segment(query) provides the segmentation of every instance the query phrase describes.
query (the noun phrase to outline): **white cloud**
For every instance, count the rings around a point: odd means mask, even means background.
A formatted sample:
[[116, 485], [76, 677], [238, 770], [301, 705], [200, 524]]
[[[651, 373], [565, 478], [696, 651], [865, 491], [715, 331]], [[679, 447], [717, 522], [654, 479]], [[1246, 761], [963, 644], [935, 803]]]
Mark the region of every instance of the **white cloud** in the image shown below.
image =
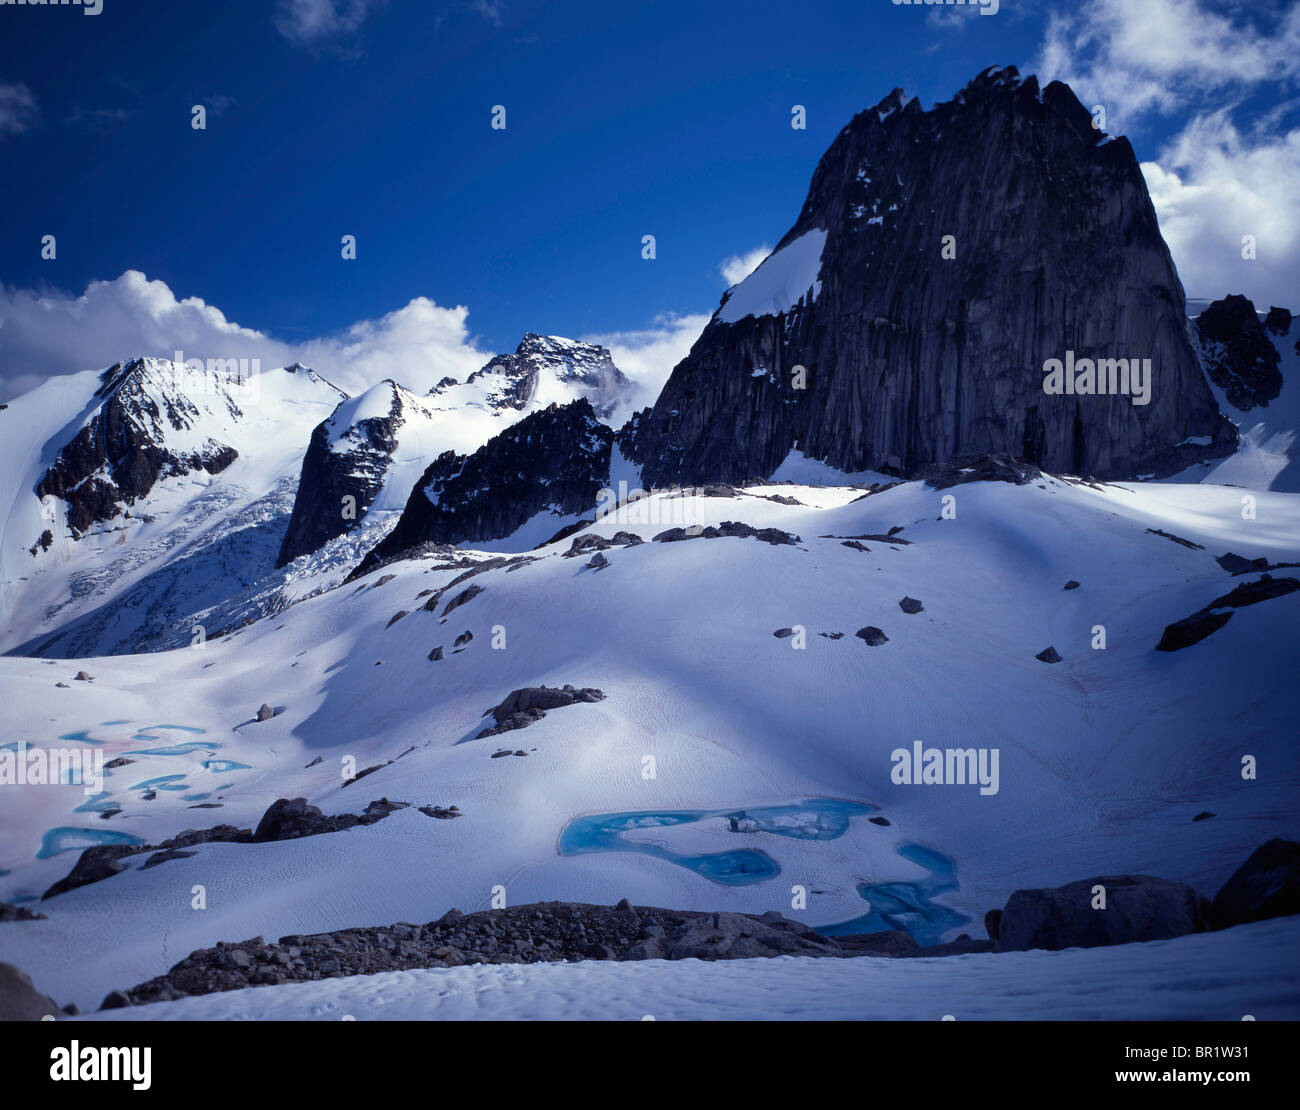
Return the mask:
[[103, 367], [137, 355], [172, 358], [178, 349], [188, 358], [258, 358], [264, 370], [301, 360], [352, 394], [388, 376], [422, 393], [446, 375], [462, 377], [486, 363], [492, 354], [477, 348], [468, 336], [466, 307], [444, 308], [423, 297], [378, 319], [359, 322], [340, 335], [292, 345], [228, 320], [220, 310], [198, 298], [177, 299], [166, 283], [129, 270], [114, 280], [92, 282], [82, 295], [0, 287], [0, 399], [13, 397], [53, 375]]
[[1144, 113], [1184, 110], [1189, 100], [1217, 97], [1222, 104], [1222, 94], [1272, 82], [1293, 81], [1300, 76], [1300, 6], [1278, 15], [1256, 8], [1264, 25], [1243, 20], [1235, 22], [1202, 0], [1098, 0], [1082, 9], [1050, 15], [1044, 42], [1032, 69], [1044, 79], [1066, 81], [1089, 106], [1099, 103], [1106, 107], [1110, 131], [1132, 129]]
[[274, 18], [275, 27], [292, 45], [314, 47], [357, 31], [373, 9], [379, 6], [385, 0], [278, 0]]
[[650, 399], [656, 397], [675, 365], [684, 358], [711, 318], [710, 314], [695, 314], [684, 316], [666, 314], [655, 318], [650, 327], [644, 329], [583, 336], [583, 341], [601, 344], [609, 348], [615, 365], [626, 375], [643, 387]]
[[[1156, 160], [1142, 166], [1160, 222], [1188, 296], [1214, 299], [1229, 293], [1245, 293], [1260, 309], [1276, 303], [1300, 312], [1300, 206], [1296, 201], [1295, 184], [1300, 178], [1300, 129], [1265, 139], [1241, 135], [1224, 111], [1194, 118]], [[1243, 238], [1247, 234], [1255, 238], [1256, 257], [1252, 260], [1242, 258]]]
[[767, 244], [763, 244], [744, 254], [727, 258], [720, 265], [720, 272], [729, 287], [736, 285], [748, 277], [771, 252], [772, 248]]
[[[1062, 80], [1071, 86], [1086, 106], [1103, 105], [1108, 132], [1141, 131], [1160, 118], [1177, 114], [1188, 122], [1142, 169], [1164, 234], [1189, 296], [1215, 298], [1230, 292], [1244, 292], [1260, 307], [1272, 303], [1294, 308], [1300, 282], [1300, 203], [1294, 185], [1300, 165], [1300, 133], [1283, 122], [1296, 103], [1289, 98], [1300, 80], [1300, 6], [1213, 4], [1205, 0], [1098, 0], [1084, 8], [1051, 15], [1038, 56], [1031, 68], [1044, 80]], [[1243, 125], [1247, 110], [1269, 96], [1276, 106]], [[1243, 235], [1256, 236], [1257, 258], [1241, 258]]]
[[23, 83], [8, 84], [0, 82], [0, 135], [23, 133], [35, 125], [39, 116], [36, 100], [30, 89]]

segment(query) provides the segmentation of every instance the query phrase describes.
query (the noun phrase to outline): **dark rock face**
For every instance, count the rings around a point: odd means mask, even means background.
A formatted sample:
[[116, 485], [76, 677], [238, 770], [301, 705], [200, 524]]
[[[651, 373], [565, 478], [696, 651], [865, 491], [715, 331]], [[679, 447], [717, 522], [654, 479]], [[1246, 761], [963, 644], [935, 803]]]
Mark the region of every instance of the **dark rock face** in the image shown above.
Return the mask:
[[1036, 654], [1035, 658], [1043, 662], [1051, 664], [1060, 662], [1062, 658], [1053, 646], [1049, 646], [1042, 651]]
[[38, 991], [29, 976], [11, 964], [0, 961], [0, 1021], [39, 1021], [48, 1016], [61, 1017], [65, 1012], [49, 998]]
[[[1209, 919], [1209, 902], [1190, 888], [1180, 883], [1148, 876], [1113, 876], [1081, 880], [1057, 888], [1014, 891], [995, 926], [999, 951], [1012, 951], [1038, 948], [1055, 950], [1073, 947], [1090, 947], [1164, 939], [1207, 930]], [[1092, 909], [1094, 886], [1105, 887], [1106, 909]]]
[[500, 704], [485, 711], [484, 716], [491, 714], [497, 724], [478, 733], [476, 738], [483, 738], [526, 727], [546, 716], [546, 711], [580, 702], [590, 703], [603, 700], [606, 694], [595, 688], [576, 688], [568, 684], [562, 688], [539, 687], [519, 689], [511, 692]]
[[[642, 484], [656, 486], [767, 478], [793, 448], [838, 468], [915, 477], [930, 465], [968, 454], [1020, 457], [1048, 471], [1106, 478], [1173, 473], [1199, 458], [1223, 456], [1235, 448], [1236, 429], [1220, 414], [1203, 376], [1185, 317], [1185, 299], [1131, 146], [1126, 139], [1104, 137], [1069, 88], [1055, 81], [1044, 89], [1008, 68], [986, 70], [952, 100], [925, 112], [898, 89], [844, 127], [816, 169], [803, 210], [770, 258], [729, 295], [685, 360], [676, 366], [658, 401], [620, 432], [620, 447], [643, 466]], [[1125, 395], [1047, 395], [1043, 362], [1068, 356], [1078, 359], [1151, 359], [1150, 404]], [[955, 257], [943, 258], [944, 236], [952, 235]], [[795, 366], [807, 369], [805, 389], [796, 386]]]
[[1275, 838], [1258, 848], [1228, 880], [1214, 898], [1211, 913], [1214, 928], [1219, 929], [1241, 924], [1300, 913], [1300, 843]]
[[1283, 337], [1289, 335], [1293, 315], [1288, 309], [1271, 305], [1264, 321], [1264, 327], [1271, 333]]
[[415, 487], [395, 528], [359, 565], [353, 578], [428, 544], [454, 544], [507, 537], [535, 515], [547, 509], [566, 516], [594, 507], [609, 474], [613, 431], [599, 421], [588, 399], [582, 398], [565, 406], [553, 405], [520, 420], [468, 457], [446, 452], [433, 461]]
[[[299, 556], [316, 551], [327, 541], [346, 532], [359, 521], [382, 490], [402, 428], [413, 416], [420, 419], [419, 403], [410, 393], [389, 379], [374, 388], [388, 391], [392, 396], [388, 416], [364, 418], [346, 427], [339, 427], [350, 401], [342, 402], [331, 417], [316, 427], [305, 455], [293, 511], [276, 563], [278, 569]], [[355, 515], [343, 516], [344, 497], [355, 497]]]
[[[116, 364], [104, 372], [95, 397], [102, 399], [99, 406], [72, 440], [60, 448], [54, 463], [41, 478], [35, 491], [40, 498], [49, 494], [67, 501], [67, 522], [76, 536], [94, 524], [115, 518], [122, 511], [120, 503], [131, 505], [148, 494], [159, 480], [200, 470], [216, 475], [231, 465], [239, 455], [233, 447], [210, 439], [195, 451], [175, 452], [166, 446], [167, 430], [188, 431], [199, 425], [202, 413], [186, 394], [171, 363], [153, 359], [137, 359]], [[234, 418], [242, 414], [231, 397], [221, 393], [215, 402], [226, 405]]]
[[870, 646], [880, 646], [889, 641], [887, 637], [882, 630], [874, 626], [867, 626], [855, 632], [855, 636], [863, 640]]
[[[1257, 405], [1264, 406], [1279, 395], [1283, 381], [1280, 369], [1280, 356], [1259, 319], [1252, 302], [1243, 295], [1231, 295], [1213, 303], [1197, 317], [1195, 323], [1201, 341], [1206, 372], [1214, 383], [1224, 390], [1227, 401], [1239, 410], [1248, 411]], [[1272, 309], [1268, 318], [1274, 331], [1282, 322], [1279, 314], [1287, 310]], [[1289, 330], [1291, 314], [1287, 313], [1286, 327], [1281, 334]]]
[[[1300, 589], [1300, 580], [1290, 577], [1276, 578], [1264, 573], [1258, 580], [1239, 584], [1226, 594], [1216, 599], [1194, 614], [1168, 625], [1156, 647], [1158, 651], [1173, 652], [1192, 645], [1204, 639], [1224, 626], [1233, 614], [1230, 610], [1285, 596]], [[1218, 560], [1227, 570], [1237, 565], [1232, 560], [1241, 557], [1225, 556]]]

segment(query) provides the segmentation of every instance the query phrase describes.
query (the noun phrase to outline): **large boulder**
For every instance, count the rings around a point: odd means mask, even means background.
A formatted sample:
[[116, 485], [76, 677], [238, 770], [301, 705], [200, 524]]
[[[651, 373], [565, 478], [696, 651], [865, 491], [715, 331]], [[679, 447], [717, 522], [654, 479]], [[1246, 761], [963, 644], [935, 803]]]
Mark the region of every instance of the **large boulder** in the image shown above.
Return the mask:
[[65, 1014], [58, 1005], [37, 990], [29, 976], [12, 964], [0, 962], [0, 1021], [38, 1021], [48, 1016], [61, 1017]]
[[[1143, 941], [1160, 940], [1207, 930], [1209, 919], [1209, 902], [1185, 884], [1148, 876], [1103, 876], [1074, 882], [1056, 888], [1016, 890], [1009, 899], [996, 926], [998, 951], [1085, 948]], [[1105, 887], [1105, 909], [1093, 909], [1094, 887]]]
[[1241, 867], [1230, 877], [1214, 898], [1212, 908], [1213, 928], [1220, 929], [1240, 924], [1300, 913], [1300, 843], [1274, 838], [1254, 851]]

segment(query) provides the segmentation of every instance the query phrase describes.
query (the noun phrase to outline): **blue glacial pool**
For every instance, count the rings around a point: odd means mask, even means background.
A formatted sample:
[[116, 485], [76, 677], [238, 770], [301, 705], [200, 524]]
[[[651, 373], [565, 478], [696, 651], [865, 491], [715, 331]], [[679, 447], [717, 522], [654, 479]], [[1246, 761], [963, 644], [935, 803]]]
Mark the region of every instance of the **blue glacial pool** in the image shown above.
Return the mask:
[[101, 845], [126, 844], [139, 844], [143, 842], [140, 838], [124, 832], [114, 830], [92, 829], [69, 827], [57, 827], [49, 830], [43, 835], [41, 847], [36, 856], [39, 859], [46, 859], [68, 851], [80, 851], [86, 848]]
[[[709, 880], [726, 885], [747, 885], [767, 881], [780, 874], [780, 865], [762, 849], [751, 848], [696, 854], [675, 852], [658, 843], [624, 838], [627, 833], [642, 829], [665, 828], [712, 819], [726, 820], [732, 832], [774, 835], [806, 840], [833, 840], [847, 833], [851, 820], [877, 812], [873, 805], [836, 799], [811, 799], [795, 804], [738, 809], [619, 812], [578, 817], [569, 822], [559, 834], [558, 854], [568, 856], [600, 852], [637, 852], [687, 868]], [[900, 845], [898, 855], [930, 873], [920, 881], [858, 884], [857, 892], [870, 906], [868, 914], [817, 928], [827, 936], [846, 935], [899, 929], [907, 932], [922, 945], [937, 944], [945, 932], [969, 920], [967, 916], [932, 901], [938, 895], [957, 890], [954, 861], [937, 850], [916, 844]]]

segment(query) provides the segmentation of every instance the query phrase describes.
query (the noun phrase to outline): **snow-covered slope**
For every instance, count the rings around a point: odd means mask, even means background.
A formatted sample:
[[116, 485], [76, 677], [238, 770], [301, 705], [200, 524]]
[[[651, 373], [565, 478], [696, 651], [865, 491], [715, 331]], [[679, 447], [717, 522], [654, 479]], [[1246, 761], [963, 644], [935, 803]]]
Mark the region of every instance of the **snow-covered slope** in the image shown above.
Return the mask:
[[1300, 1016], [1300, 974], [1294, 956], [1300, 937], [1300, 920], [1290, 918], [1237, 927], [1228, 937], [1199, 935], [1106, 949], [977, 954], [937, 959], [814, 960], [789, 957], [708, 963], [695, 960], [465, 967], [397, 972], [215, 994], [88, 1016], [90, 1020], [390, 1020], [903, 1020], [1014, 1021], [1123, 1020], [1294, 1020]]
[[637, 387], [618, 371], [604, 347], [529, 333], [513, 354], [501, 355], [461, 383], [449, 378], [423, 398], [388, 380], [351, 399], [303, 366], [246, 375], [140, 358], [103, 371], [53, 379], [0, 412], [0, 509], [5, 515], [0, 552], [1, 652], [72, 657], [160, 650], [229, 629], [336, 584], [394, 527], [415, 483], [432, 460], [445, 450], [470, 453], [519, 420], [552, 404], [587, 398], [603, 421], [622, 420], [638, 400]]
[[[193, 615], [271, 569], [296, 488], [298, 469], [312, 428], [332, 411], [344, 394], [300, 365], [240, 377], [154, 359], [141, 359], [103, 371], [52, 379], [0, 411], [0, 512], [4, 512], [1, 650], [72, 655], [146, 649], [158, 641], [189, 642]], [[52, 473], [64, 478], [60, 494], [37, 495], [50, 486]], [[141, 459], [154, 460], [141, 475]], [[205, 467], [202, 458], [221, 460]]]
[[[153, 841], [223, 821], [250, 828], [275, 797], [305, 796], [329, 813], [359, 812], [372, 797], [460, 807], [460, 820], [434, 821], [412, 806], [368, 827], [286, 843], [201, 845], [195, 857], [127, 872], [43, 902], [49, 920], [4, 925], [6, 954], [57, 999], [95, 1007], [106, 992], [158, 975], [191, 950], [225, 940], [435, 918], [449, 908], [485, 909], [499, 886], [511, 904], [550, 899], [785, 913], [822, 927], [869, 917], [879, 883], [915, 901], [909, 925], [921, 936], [971, 931], [1015, 889], [1114, 873], [1158, 874], [1211, 894], [1263, 840], [1299, 834], [1300, 757], [1294, 741], [1300, 592], [1243, 608], [1207, 640], [1171, 654], [1154, 650], [1164, 628], [1237, 585], [1213, 558], [1228, 550], [1277, 562], [1300, 560], [1300, 497], [1256, 489], [1257, 517], [1242, 520], [1239, 490], [1209, 485], [1083, 486], [1046, 477], [1023, 486], [977, 482], [939, 491], [914, 481], [864, 498], [860, 489], [754, 487], [734, 497], [653, 497], [586, 530], [610, 539], [623, 530], [651, 542], [606, 548], [603, 569], [566, 556], [570, 537], [513, 564], [494, 564], [426, 609], [428, 594], [467, 572], [444, 557], [401, 562], [197, 650], [66, 663], [7, 658], [0, 665], [12, 736], [50, 747], [86, 745], [136, 762], [110, 771], [105, 797], [86, 799], [78, 787], [31, 787], [7, 794], [0, 820], [0, 900], [34, 899], [70, 869], [79, 847], [121, 834]], [[998, 749], [1000, 787], [896, 785], [891, 753], [914, 744]], [[520, 686], [598, 686], [605, 700], [555, 709], [525, 730], [477, 740], [484, 710]], [[799, 535], [791, 545], [730, 537], [652, 542], [664, 529], [728, 521]], [[1203, 939], [1244, 966], [1267, 959], [1242, 929]], [[845, 800], [866, 804], [891, 823], [825, 820]], [[871, 624], [889, 637], [875, 648], [853, 634]], [[343, 773], [394, 762], [345, 787]], [[263, 701], [283, 710], [262, 724], [251, 719]], [[755, 817], [732, 832], [719, 810]], [[190, 908], [194, 885], [206, 888], [207, 909]], [[1055, 665], [1034, 658], [1050, 644], [1064, 657]], [[729, 869], [760, 854], [774, 867]], [[1242, 778], [1243, 755], [1258, 762], [1258, 777]], [[793, 909], [794, 886], [807, 890], [807, 909]], [[902, 612], [903, 596], [921, 600], [922, 613]], [[483, 591], [445, 611], [470, 584]], [[493, 759], [504, 746], [527, 756]]]
[[[1221, 384], [1208, 374], [1206, 378], [1221, 410], [1238, 425], [1240, 440], [1236, 453], [1222, 460], [1198, 463], [1171, 480], [1182, 482], [1193, 481], [1300, 493], [1300, 465], [1293, 461], [1300, 450], [1296, 443], [1300, 432], [1300, 322], [1284, 310], [1274, 309], [1269, 313], [1257, 312], [1262, 328], [1258, 338], [1275, 348], [1282, 386], [1276, 397], [1243, 409], [1234, 404]], [[1199, 336], [1199, 353], [1204, 365], [1223, 357], [1223, 346]], [[1197, 303], [1203, 313], [1223, 302]]]

